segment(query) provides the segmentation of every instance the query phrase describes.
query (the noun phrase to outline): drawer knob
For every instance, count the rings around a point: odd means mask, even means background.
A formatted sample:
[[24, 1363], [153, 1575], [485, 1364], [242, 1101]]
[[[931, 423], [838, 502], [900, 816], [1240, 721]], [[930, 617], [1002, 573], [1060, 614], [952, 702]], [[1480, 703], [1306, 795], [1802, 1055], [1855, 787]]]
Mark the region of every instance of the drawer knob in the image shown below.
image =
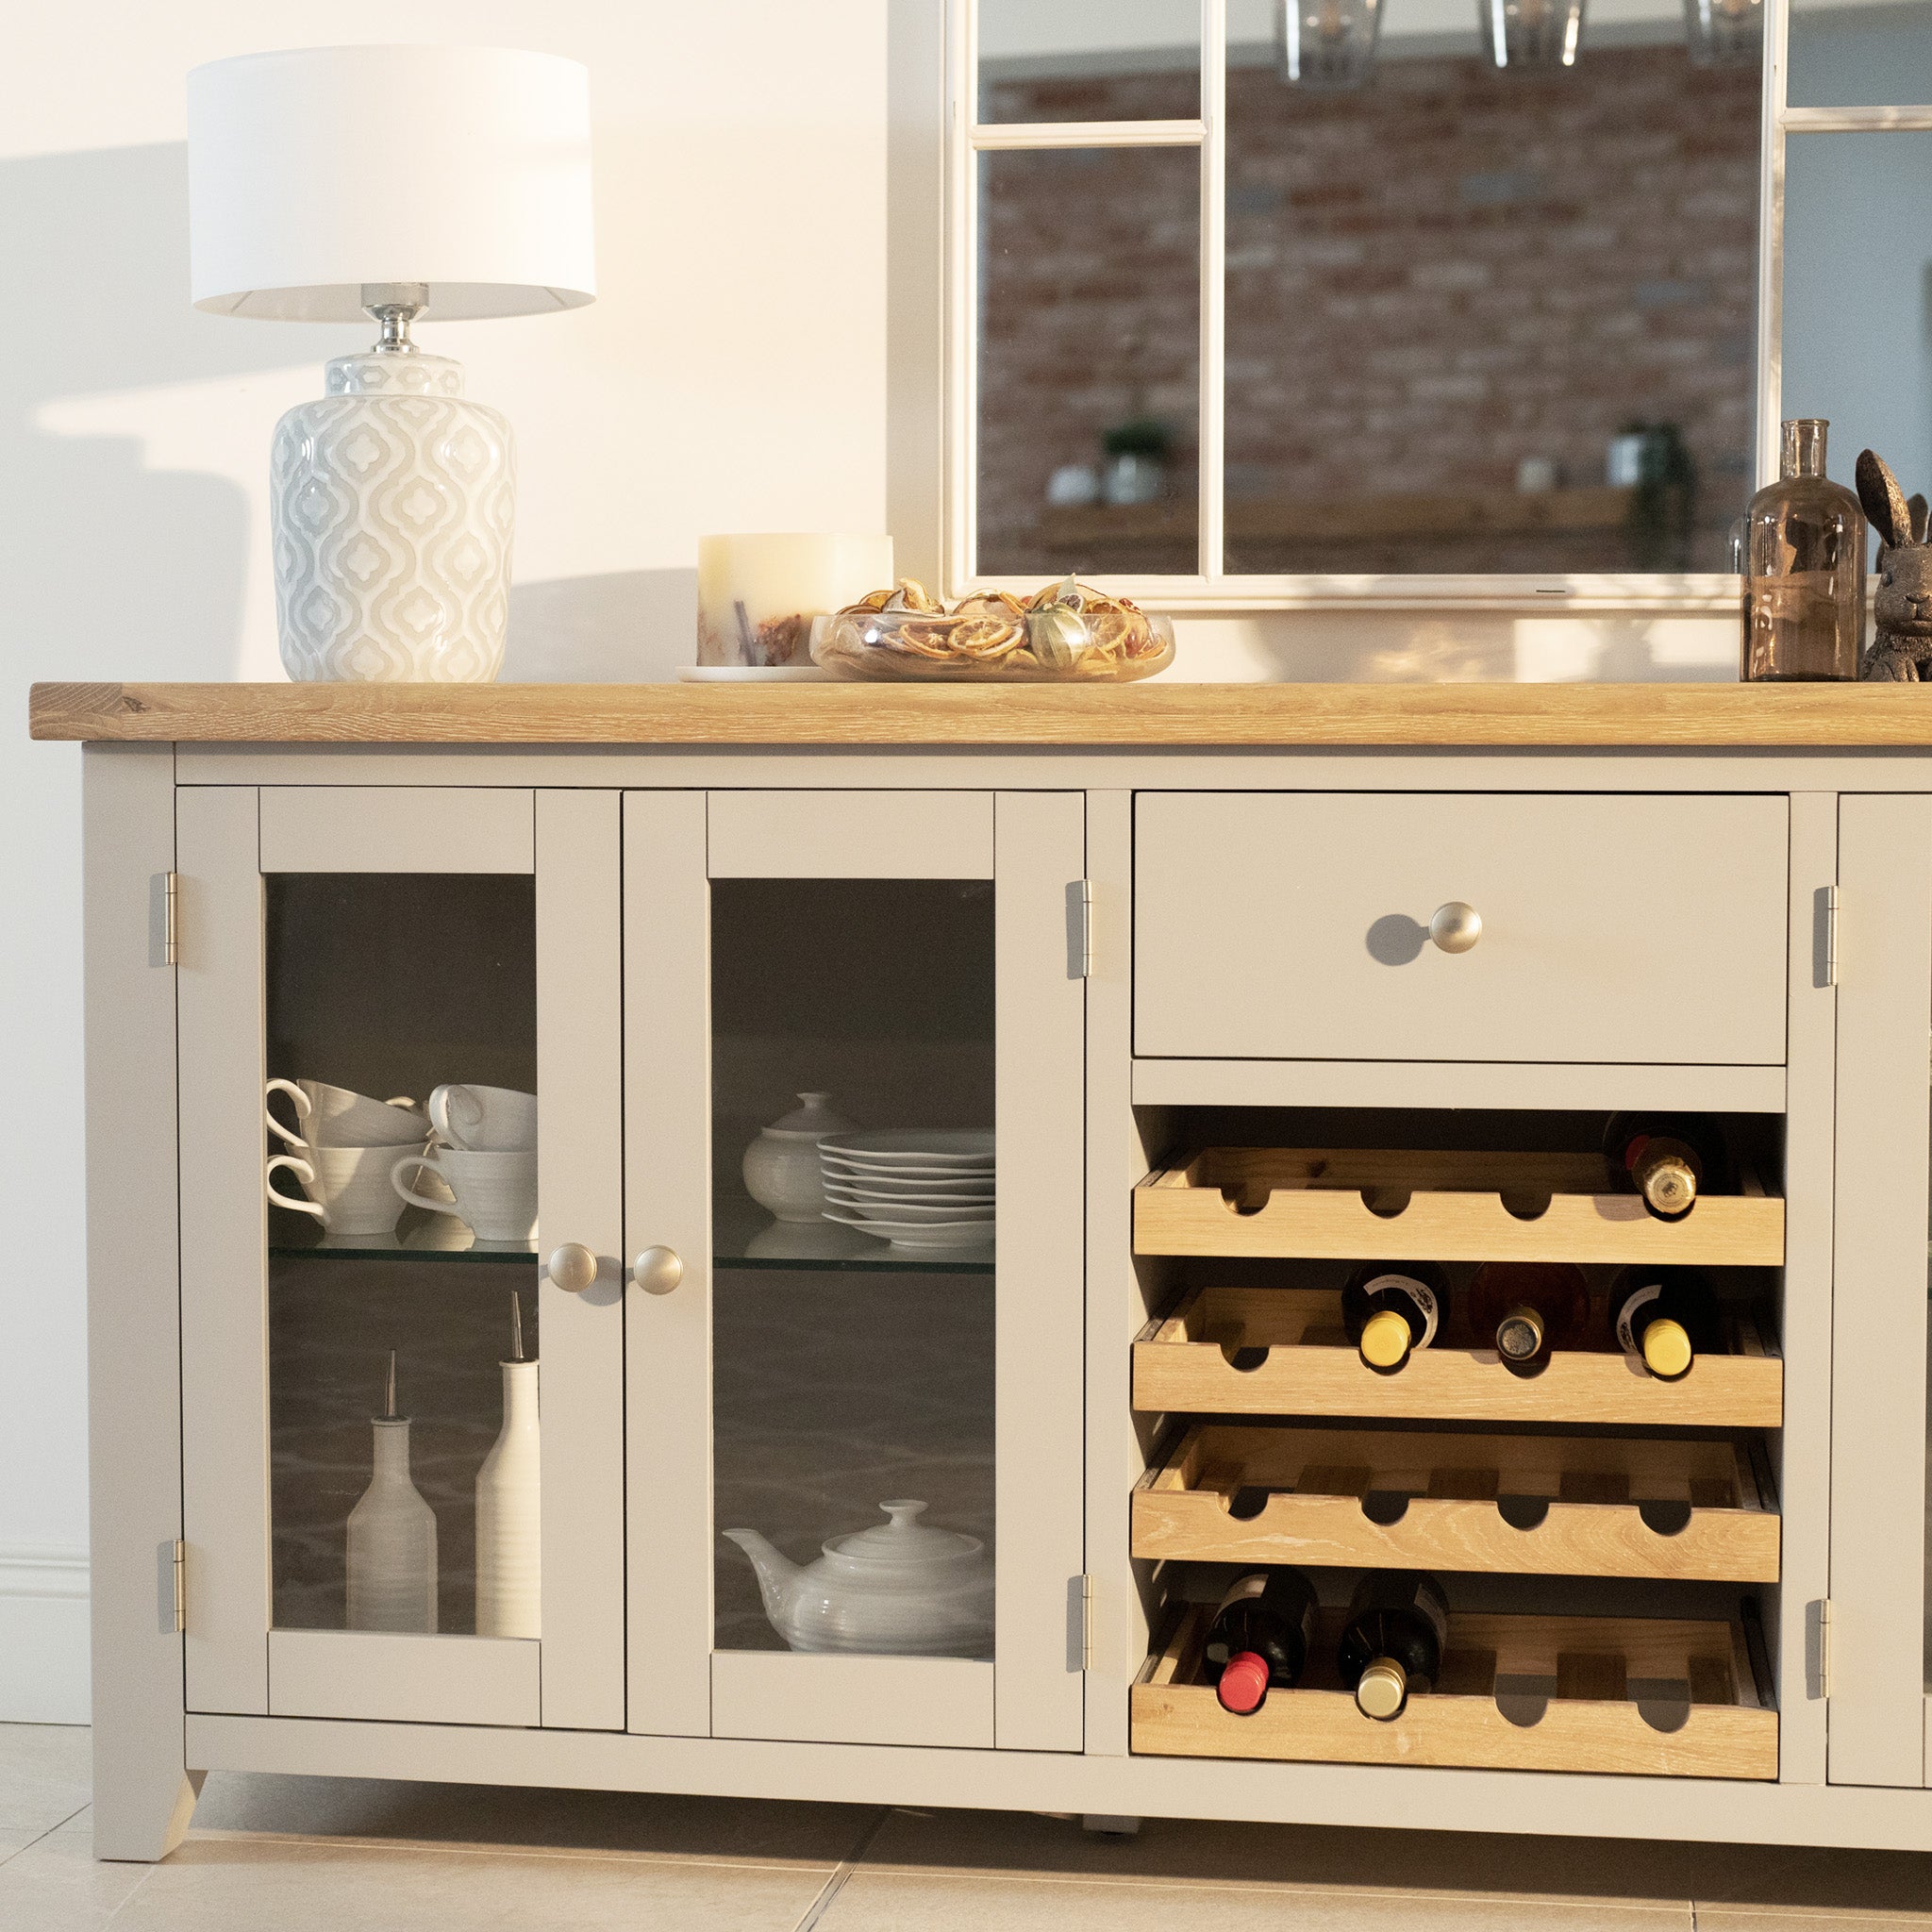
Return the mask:
[[561, 1245], [549, 1257], [546, 1273], [551, 1283], [560, 1290], [574, 1293], [584, 1292], [595, 1283], [599, 1269], [598, 1257], [583, 1244], [572, 1242]]
[[1437, 908], [1430, 921], [1428, 930], [1430, 940], [1441, 951], [1451, 954], [1466, 953], [1476, 945], [1482, 932], [1482, 917], [1474, 908], [1462, 902], [1448, 902]]
[[633, 1279], [639, 1288], [651, 1294], [661, 1295], [672, 1291], [681, 1283], [684, 1266], [679, 1255], [668, 1246], [653, 1245], [640, 1252], [634, 1263]]

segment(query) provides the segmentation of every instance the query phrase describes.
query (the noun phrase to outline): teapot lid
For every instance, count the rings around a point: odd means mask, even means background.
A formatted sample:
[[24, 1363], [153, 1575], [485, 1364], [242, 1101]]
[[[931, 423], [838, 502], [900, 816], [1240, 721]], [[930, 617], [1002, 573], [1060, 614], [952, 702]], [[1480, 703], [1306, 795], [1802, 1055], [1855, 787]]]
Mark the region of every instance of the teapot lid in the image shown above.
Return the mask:
[[826, 1556], [856, 1563], [927, 1566], [950, 1562], [977, 1555], [983, 1547], [980, 1539], [922, 1524], [917, 1520], [928, 1506], [920, 1500], [895, 1500], [880, 1504], [891, 1522], [835, 1538], [822, 1545]]
[[799, 1134], [821, 1138], [833, 1133], [847, 1131], [852, 1124], [834, 1110], [829, 1104], [832, 1095], [824, 1091], [802, 1091], [796, 1097], [804, 1104], [774, 1123], [763, 1131], [774, 1134]]

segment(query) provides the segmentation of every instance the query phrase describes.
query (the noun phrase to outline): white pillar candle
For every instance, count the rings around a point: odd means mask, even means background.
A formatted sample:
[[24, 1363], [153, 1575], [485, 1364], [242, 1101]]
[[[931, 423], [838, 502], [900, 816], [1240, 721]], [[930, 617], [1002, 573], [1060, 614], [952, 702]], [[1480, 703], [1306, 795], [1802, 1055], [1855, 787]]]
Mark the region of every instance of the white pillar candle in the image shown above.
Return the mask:
[[826, 534], [741, 534], [707, 536], [699, 540], [698, 586], [698, 662], [703, 666], [808, 666], [810, 621], [893, 583], [891, 537]]

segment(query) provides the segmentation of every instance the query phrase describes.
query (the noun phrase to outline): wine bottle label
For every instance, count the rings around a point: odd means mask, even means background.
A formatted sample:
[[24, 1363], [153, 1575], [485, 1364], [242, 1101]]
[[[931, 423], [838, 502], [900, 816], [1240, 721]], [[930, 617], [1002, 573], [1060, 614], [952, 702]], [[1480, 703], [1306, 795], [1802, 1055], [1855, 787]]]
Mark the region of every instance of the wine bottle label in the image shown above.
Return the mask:
[[1264, 1592], [1269, 1579], [1265, 1572], [1251, 1573], [1237, 1579], [1222, 1599], [1216, 1610], [1216, 1620], [1234, 1605], [1260, 1597]]
[[1447, 1649], [1448, 1636], [1448, 1620], [1447, 1604], [1440, 1590], [1428, 1576], [1418, 1578], [1413, 1606], [1426, 1618], [1436, 1636], [1440, 1655]]
[[1417, 1348], [1429, 1346], [1436, 1335], [1440, 1314], [1440, 1304], [1434, 1291], [1425, 1284], [1408, 1275], [1391, 1273], [1375, 1276], [1365, 1285], [1363, 1291], [1370, 1298], [1385, 1291], [1408, 1298], [1423, 1320], [1423, 1332], [1413, 1344]]
[[1626, 1355], [1641, 1354], [1641, 1344], [1634, 1330], [1634, 1321], [1640, 1310], [1661, 1295], [1662, 1282], [1653, 1282], [1634, 1291], [1624, 1305], [1618, 1316], [1616, 1333], [1619, 1346]]

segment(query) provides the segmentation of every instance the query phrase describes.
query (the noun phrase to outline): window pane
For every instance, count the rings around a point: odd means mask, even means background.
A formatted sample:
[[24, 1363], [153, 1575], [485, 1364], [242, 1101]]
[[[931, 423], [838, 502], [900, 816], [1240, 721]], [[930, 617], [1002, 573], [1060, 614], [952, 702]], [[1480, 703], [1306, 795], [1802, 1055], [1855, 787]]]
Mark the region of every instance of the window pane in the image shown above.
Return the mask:
[[[994, 1536], [994, 1242], [989, 1143], [917, 1178], [824, 1179], [813, 1134], [830, 1116], [833, 1131], [870, 1129], [989, 1130], [993, 1117], [993, 887], [988, 881], [736, 879], [712, 884], [713, 1277], [712, 1308], [715, 1645], [726, 1649], [824, 1649], [991, 1655], [991, 1568]], [[922, 1503], [921, 1526], [979, 1541], [976, 1583], [928, 1626], [817, 1619], [803, 1606], [760, 1594], [760, 1572], [816, 1561], [825, 1541], [886, 1527], [885, 1504]], [[890, 1239], [859, 1229], [896, 1215]]]
[[1888, 460], [1908, 494], [1932, 488], [1932, 349], [1927, 335], [1924, 248], [1897, 246], [1899, 210], [1924, 207], [1932, 193], [1932, 132], [1793, 134], [1786, 146], [1782, 416], [1828, 419], [1827, 470], [1834, 479], [1850, 485], [1857, 452], [1870, 445]]
[[1194, 574], [1197, 508], [1199, 151], [1191, 147], [990, 153], [980, 156], [981, 209], [977, 574], [984, 577], [1066, 572]]
[[1812, 0], [1793, 0], [1789, 28], [1787, 98], [1793, 107], [1925, 105], [1932, 102], [1932, 5], [1926, 0], [1867, 0], [1867, 4], [1821, 5]]
[[[1752, 475], [1759, 75], [1757, 66], [1693, 65], [1680, 19], [1657, 26], [1654, 42], [1585, 41], [1575, 66], [1500, 72], [1483, 60], [1473, 24], [1457, 37], [1405, 35], [1391, 10], [1367, 85], [1341, 92], [1288, 86], [1274, 65], [1230, 59], [1227, 211], [1226, 568], [1233, 573], [1515, 573], [1726, 569], [1728, 526], [1742, 508]], [[1640, 425], [1647, 483], [1619, 483], [1612, 441]]]
[[1197, 0], [1114, 0], [1101, 8], [1087, 0], [980, 0], [978, 10], [979, 59], [979, 120], [983, 123], [1060, 122], [1117, 119], [1196, 119], [1201, 113], [1201, 9]]

